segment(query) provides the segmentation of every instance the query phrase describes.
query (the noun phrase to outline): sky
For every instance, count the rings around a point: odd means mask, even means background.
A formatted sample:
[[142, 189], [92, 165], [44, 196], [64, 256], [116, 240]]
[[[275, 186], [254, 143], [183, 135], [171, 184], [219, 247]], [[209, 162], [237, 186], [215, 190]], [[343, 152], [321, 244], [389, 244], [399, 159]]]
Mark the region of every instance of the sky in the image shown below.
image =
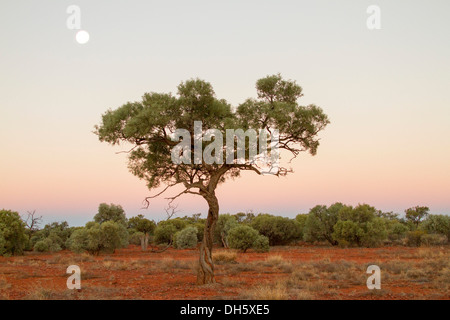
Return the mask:
[[[83, 225], [95, 215], [99, 204], [104, 202], [122, 205], [128, 217], [140, 214], [154, 220], [162, 220], [167, 201], [162, 197], [151, 202], [149, 209], [143, 209], [142, 199], [159, 191], [146, 189], [145, 183], [128, 172], [126, 155], [119, 153], [123, 148], [101, 143], [92, 132], [106, 110], [116, 108], [129, 101], [139, 101], [145, 92], [175, 92], [180, 81], [198, 77], [211, 83], [217, 96], [236, 106], [247, 98], [256, 97], [255, 81], [267, 75], [278, 73], [302, 86], [304, 95], [298, 102], [303, 105], [313, 103], [323, 108], [332, 123], [320, 134], [321, 144], [315, 157], [303, 153], [291, 163], [295, 172], [284, 178], [244, 173], [240, 179], [222, 184], [217, 191], [221, 213], [264, 212], [290, 217], [306, 212], [317, 204], [329, 205], [337, 201], [352, 205], [367, 203], [381, 210], [400, 213], [412, 206], [427, 205], [434, 214], [450, 214], [450, 41], [450, 2], [446, 0], [381, 0], [249, 1], [160, 1], [0, 0], [0, 207], [16, 211], [23, 215], [34, 209], [47, 222], [67, 220], [71, 225]], [[178, 216], [201, 213], [205, 216], [207, 207], [203, 198], [187, 194], [178, 200]], [[71, 5], [80, 7], [80, 27], [91, 35], [87, 43], [79, 44], [75, 37], [78, 30], [68, 29], [67, 22], [71, 15], [66, 9]], [[366, 11], [371, 4], [380, 7], [381, 29], [370, 30], [366, 23], [371, 14]]]

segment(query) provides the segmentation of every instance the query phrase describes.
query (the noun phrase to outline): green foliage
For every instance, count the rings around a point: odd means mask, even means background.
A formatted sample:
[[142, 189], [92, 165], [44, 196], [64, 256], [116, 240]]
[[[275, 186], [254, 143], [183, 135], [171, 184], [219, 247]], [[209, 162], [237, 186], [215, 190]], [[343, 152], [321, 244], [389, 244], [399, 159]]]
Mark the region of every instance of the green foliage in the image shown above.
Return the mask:
[[214, 242], [219, 243], [223, 246], [227, 247], [227, 240], [228, 234], [230, 230], [238, 225], [238, 222], [235, 216], [228, 214], [221, 214], [216, 224], [214, 231]]
[[245, 225], [238, 225], [229, 231], [228, 237], [228, 243], [230, 248], [235, 249], [241, 250], [242, 252], [246, 252], [250, 248], [252, 248], [256, 240], [259, 236], [258, 231], [249, 226]]
[[128, 243], [128, 234], [125, 226], [121, 223], [111, 221], [107, 221], [101, 224], [94, 222], [88, 222], [84, 228], [76, 229], [72, 234], [68, 242], [70, 249], [75, 252], [87, 252], [91, 254], [97, 255], [101, 252], [114, 253], [116, 249], [126, 246]]
[[2, 209], [4, 210], [0, 210], [0, 255], [5, 256], [16, 255], [20, 255], [22, 254], [27, 241], [26, 233], [25, 224], [21, 219], [19, 214], [10, 210], [6, 210]]
[[406, 219], [410, 221], [417, 227], [422, 219], [424, 219], [429, 213], [429, 209], [428, 207], [416, 206], [417, 207], [410, 208], [406, 210], [405, 211], [405, 215]]
[[304, 240], [309, 242], [322, 241], [328, 241], [332, 245], [336, 245], [338, 244], [334, 237], [333, 238], [334, 227], [338, 220], [340, 211], [343, 210], [348, 210], [348, 207], [340, 203], [336, 203], [328, 207], [322, 205], [318, 205], [311, 209], [305, 222], [304, 230]]
[[269, 240], [266, 236], [262, 235], [258, 235], [258, 236], [253, 243], [252, 247], [255, 251], [260, 253], [267, 252], [270, 250]]
[[388, 238], [391, 240], [400, 240], [406, 237], [406, 233], [410, 230], [408, 226], [398, 221], [394, 221], [394, 222], [387, 225], [388, 233]]
[[282, 245], [287, 244], [294, 240], [300, 239], [302, 232], [300, 225], [297, 221], [285, 217], [275, 216], [267, 214], [261, 214], [256, 217], [252, 220], [251, 226], [255, 229], [261, 234], [267, 237], [269, 240], [270, 245]]
[[34, 245], [34, 250], [40, 252], [48, 252], [46, 251], [56, 252], [61, 250], [61, 246], [55, 241], [50, 238], [45, 238], [45, 239], [37, 241]]
[[421, 227], [425, 231], [430, 234], [438, 234], [445, 235], [450, 241], [450, 216], [446, 215], [429, 215], [426, 220], [422, 222]]
[[101, 203], [98, 208], [98, 212], [94, 217], [94, 221], [100, 224], [105, 223], [103, 222], [111, 221], [126, 225], [126, 218], [125, 213], [123, 209], [120, 205], [116, 205], [112, 204], [109, 205], [105, 203]]
[[[134, 231], [130, 233], [129, 239], [129, 243], [135, 245], [141, 245], [141, 239], [146, 235], [142, 232], [136, 231]], [[132, 228], [131, 230], [133, 230]]]
[[[32, 247], [36, 250], [35, 246], [37, 242], [42, 241], [48, 239], [46, 243], [48, 244], [49, 249], [44, 251], [58, 251], [62, 249], [66, 249], [66, 243], [72, 233], [74, 228], [70, 228], [67, 222], [63, 221], [64, 222], [54, 222], [50, 224], [45, 225], [43, 229], [36, 231], [30, 240]], [[41, 243], [41, 249], [43, 246]]]
[[143, 215], [138, 215], [138, 216], [130, 218], [128, 221], [128, 228], [133, 229], [144, 234], [153, 234], [154, 230], [155, 230], [156, 226], [155, 222], [145, 218]]
[[178, 231], [176, 227], [172, 224], [163, 224], [161, 223], [157, 225], [157, 226], [154, 233], [155, 238], [154, 238], [156, 243], [159, 244], [167, 244], [171, 243], [176, 232]]
[[378, 212], [375, 208], [363, 203], [354, 208], [345, 205], [338, 213], [339, 220], [334, 227], [333, 238], [335, 240], [342, 246], [353, 245], [369, 247], [379, 246], [385, 238], [386, 239], [388, 234], [387, 229], [388, 220], [379, 217]]
[[195, 248], [197, 245], [198, 241], [197, 232], [197, 228], [196, 228], [192, 226], [189, 226], [184, 229], [175, 233], [174, 238], [174, 244], [173, 244], [175, 248], [180, 249]]
[[298, 214], [295, 218], [296, 222], [297, 220], [299, 231], [300, 229], [300, 239], [304, 239], [304, 231], [307, 219], [308, 219], [308, 214]]
[[422, 243], [422, 238], [426, 233], [425, 231], [421, 230], [416, 230], [412, 231], [409, 231], [407, 234], [406, 238], [407, 242], [406, 242], [408, 246], [412, 246], [419, 247]]

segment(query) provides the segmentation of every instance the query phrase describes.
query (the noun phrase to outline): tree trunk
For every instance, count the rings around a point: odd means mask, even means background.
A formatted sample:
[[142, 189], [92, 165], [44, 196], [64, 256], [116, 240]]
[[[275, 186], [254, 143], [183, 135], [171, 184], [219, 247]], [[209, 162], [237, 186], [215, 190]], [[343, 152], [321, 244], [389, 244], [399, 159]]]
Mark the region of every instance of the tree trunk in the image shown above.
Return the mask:
[[215, 283], [214, 271], [214, 267], [212, 258], [213, 236], [214, 228], [219, 216], [219, 205], [217, 197], [213, 194], [209, 194], [204, 196], [204, 197], [208, 203], [209, 208], [208, 210], [208, 214], [205, 226], [203, 240], [200, 247], [200, 254], [198, 271], [197, 278], [197, 284], [206, 284]]

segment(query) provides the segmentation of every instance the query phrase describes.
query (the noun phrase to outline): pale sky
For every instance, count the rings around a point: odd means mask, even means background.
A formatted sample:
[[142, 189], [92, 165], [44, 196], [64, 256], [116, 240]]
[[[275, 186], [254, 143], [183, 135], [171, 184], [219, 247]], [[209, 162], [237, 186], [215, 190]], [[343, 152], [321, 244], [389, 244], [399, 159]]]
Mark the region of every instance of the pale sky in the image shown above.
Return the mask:
[[[338, 201], [348, 204], [368, 203], [382, 210], [402, 213], [404, 209], [417, 205], [428, 205], [433, 213], [450, 213], [450, 4], [448, 0], [407, 0], [385, 1], [378, 0], [242, 1], [25, 1], [0, 0], [0, 208], [15, 210], [22, 214], [35, 209], [47, 222], [67, 220], [71, 225], [82, 225], [93, 217], [102, 202], [121, 204], [129, 217], [141, 213], [154, 220], [163, 218], [166, 201], [162, 198], [153, 202], [148, 210], [141, 210], [143, 197], [154, 194], [146, 189], [145, 183], [128, 172], [126, 155], [115, 153], [121, 150], [100, 142], [92, 132], [106, 110], [140, 98], [146, 92], [175, 92], [180, 82], [196, 76], [212, 83], [217, 95], [236, 106], [249, 97], [255, 97], [255, 80], [280, 71], [283, 77], [297, 81], [303, 88], [302, 104], [315, 103], [323, 108], [332, 122], [320, 136], [322, 141], [316, 157], [304, 154], [292, 162], [295, 172], [286, 178], [262, 177], [249, 173], [238, 180], [221, 185], [217, 191], [222, 213], [252, 210], [292, 217], [318, 204], [331, 204]], [[90, 40], [84, 45], [75, 41], [76, 30], [67, 29], [68, 5], [78, 5], [81, 10], [81, 28], [89, 32]], [[179, 200], [180, 216], [206, 211], [204, 199], [187, 195]], [[369, 30], [366, 25], [368, 5], [378, 5], [381, 10], [381, 30]]]

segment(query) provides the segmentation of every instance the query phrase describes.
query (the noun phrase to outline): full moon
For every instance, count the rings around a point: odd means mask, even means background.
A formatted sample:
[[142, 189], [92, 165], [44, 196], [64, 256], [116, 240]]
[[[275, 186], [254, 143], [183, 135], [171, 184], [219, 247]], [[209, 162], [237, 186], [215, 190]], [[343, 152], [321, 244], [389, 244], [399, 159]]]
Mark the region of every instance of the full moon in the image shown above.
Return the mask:
[[84, 44], [88, 42], [90, 37], [88, 32], [83, 30], [81, 30], [76, 33], [76, 41], [80, 44]]

